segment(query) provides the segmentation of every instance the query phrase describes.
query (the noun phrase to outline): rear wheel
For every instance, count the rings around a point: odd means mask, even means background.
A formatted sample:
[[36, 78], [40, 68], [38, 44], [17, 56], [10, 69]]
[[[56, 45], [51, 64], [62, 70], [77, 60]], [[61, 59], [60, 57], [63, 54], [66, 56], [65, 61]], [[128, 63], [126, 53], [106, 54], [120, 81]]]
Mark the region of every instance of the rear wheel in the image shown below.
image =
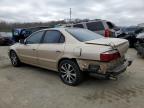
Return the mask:
[[10, 53], [10, 57], [12, 65], [15, 67], [21, 66], [20, 65], [21, 63], [17, 55], [14, 51], [11, 51]]
[[59, 68], [59, 74], [62, 81], [66, 84], [71, 86], [75, 86], [79, 84], [80, 84], [83, 79], [83, 74], [80, 70], [78, 65], [74, 61], [68, 60], [64, 60], [60, 63]]

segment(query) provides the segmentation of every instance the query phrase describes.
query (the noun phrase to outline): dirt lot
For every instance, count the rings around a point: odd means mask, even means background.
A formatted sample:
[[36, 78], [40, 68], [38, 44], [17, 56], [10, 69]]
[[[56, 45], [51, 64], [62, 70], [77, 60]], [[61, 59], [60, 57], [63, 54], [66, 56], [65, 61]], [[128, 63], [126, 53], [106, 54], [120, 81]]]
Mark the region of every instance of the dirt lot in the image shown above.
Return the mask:
[[86, 81], [80, 85], [76, 87], [71, 87], [63, 84], [60, 80], [57, 73], [50, 71], [30, 66], [24, 66], [17, 68], [12, 67], [9, 60], [7, 55], [8, 47], [0, 47], [0, 108], [89, 108], [144, 108], [144, 59], [142, 59], [136, 55], [136, 51], [130, 48], [127, 55], [135, 59], [131, 67], [128, 68], [126, 72], [119, 76], [118, 81], [106, 80], [101, 80], [94, 78], [90, 78]]

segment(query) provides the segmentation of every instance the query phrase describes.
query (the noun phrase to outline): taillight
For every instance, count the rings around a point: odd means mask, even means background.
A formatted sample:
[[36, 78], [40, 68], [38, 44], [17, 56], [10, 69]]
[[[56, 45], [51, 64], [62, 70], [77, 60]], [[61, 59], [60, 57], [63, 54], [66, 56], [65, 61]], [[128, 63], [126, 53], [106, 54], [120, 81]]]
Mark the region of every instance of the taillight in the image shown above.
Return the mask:
[[118, 51], [114, 50], [115, 51], [111, 51], [103, 53], [100, 54], [100, 61], [105, 62], [107, 62], [118, 59], [119, 57], [120, 59], [120, 53]]
[[110, 37], [111, 33], [112, 32], [108, 29], [106, 29], [105, 32], [105, 37]]

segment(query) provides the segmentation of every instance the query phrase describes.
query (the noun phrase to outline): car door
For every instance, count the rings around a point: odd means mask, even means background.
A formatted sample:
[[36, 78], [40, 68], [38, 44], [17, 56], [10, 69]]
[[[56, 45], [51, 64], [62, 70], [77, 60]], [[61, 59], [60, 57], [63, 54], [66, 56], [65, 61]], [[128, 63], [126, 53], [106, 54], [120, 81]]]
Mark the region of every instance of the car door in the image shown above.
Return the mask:
[[45, 32], [45, 35], [43, 39], [43, 42], [39, 45], [38, 50], [38, 57], [39, 65], [42, 67], [53, 70], [57, 70], [57, 63], [58, 61], [64, 53], [65, 39], [65, 38], [60, 31], [54, 30], [49, 30]]
[[20, 44], [20, 47], [17, 49], [20, 59], [22, 62], [34, 65], [37, 65], [38, 64], [37, 55], [37, 49], [39, 45], [40, 41], [41, 42], [43, 34], [44, 34], [44, 31], [39, 31], [32, 34], [32, 35], [25, 40], [25, 44]]

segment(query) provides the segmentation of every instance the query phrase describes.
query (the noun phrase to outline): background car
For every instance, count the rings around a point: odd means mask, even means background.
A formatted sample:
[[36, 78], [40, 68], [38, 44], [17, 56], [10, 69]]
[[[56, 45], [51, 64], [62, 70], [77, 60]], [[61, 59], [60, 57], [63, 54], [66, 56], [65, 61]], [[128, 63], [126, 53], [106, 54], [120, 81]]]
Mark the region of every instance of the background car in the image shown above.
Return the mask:
[[119, 27], [115, 26], [116, 25], [112, 23], [112, 22], [104, 20], [94, 20], [92, 21], [84, 22], [73, 24], [67, 26], [65, 27], [70, 27], [83, 28], [93, 31], [99, 34], [104, 36], [105, 37], [118, 37], [116, 36], [120, 34], [119, 31], [120, 33], [119, 29], [120, 31]]
[[15, 42], [19, 42], [19, 40], [24, 40], [26, 38], [34, 32], [38, 31], [39, 30], [48, 28], [50, 27], [44, 27], [46, 26], [42, 27], [38, 27], [24, 28], [14, 28], [12, 31], [12, 37], [14, 41]]
[[96, 75], [108, 78], [113, 78], [126, 70], [127, 66], [131, 65], [131, 61], [125, 58], [125, 54], [129, 48], [129, 44], [127, 40], [123, 39], [113, 38], [105, 38], [102, 36], [86, 29], [70, 28], [54, 28], [52, 29], [46, 29], [35, 32], [27, 38], [26, 39], [23, 43], [18, 43], [10, 47], [9, 55], [13, 66], [18, 67], [16, 66], [20, 66], [21, 63], [25, 63], [37, 66], [55, 71], [58, 71], [61, 79], [64, 83], [73, 86], [79, 84], [83, 79], [84, 72], [85, 73], [93, 75]]
[[13, 38], [9, 36], [5, 33], [1, 33], [3, 34], [0, 34], [0, 45], [11, 45], [13, 43], [12, 39]]
[[137, 38], [136, 49], [138, 54], [142, 57], [144, 57], [144, 32], [139, 34], [138, 34]]
[[135, 45], [137, 41], [137, 40], [136, 36], [144, 30], [140, 27], [136, 26], [131, 26], [129, 27], [121, 27], [121, 31], [120, 29], [121, 33], [122, 34], [120, 34], [116, 37], [126, 39], [129, 41], [130, 47], [135, 47]]

